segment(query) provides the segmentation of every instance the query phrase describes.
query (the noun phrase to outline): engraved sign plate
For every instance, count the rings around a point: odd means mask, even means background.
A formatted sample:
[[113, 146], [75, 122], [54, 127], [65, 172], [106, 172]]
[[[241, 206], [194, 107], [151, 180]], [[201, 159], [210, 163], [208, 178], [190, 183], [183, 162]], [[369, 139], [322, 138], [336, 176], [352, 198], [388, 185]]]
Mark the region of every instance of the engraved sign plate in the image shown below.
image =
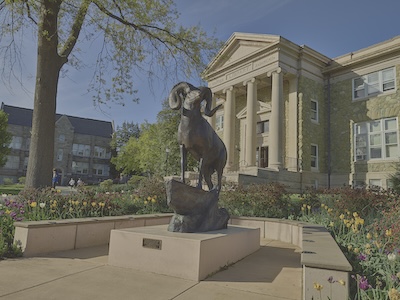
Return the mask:
[[142, 247], [147, 248], [161, 250], [162, 246], [162, 241], [160, 240], [144, 238], [143, 239]]

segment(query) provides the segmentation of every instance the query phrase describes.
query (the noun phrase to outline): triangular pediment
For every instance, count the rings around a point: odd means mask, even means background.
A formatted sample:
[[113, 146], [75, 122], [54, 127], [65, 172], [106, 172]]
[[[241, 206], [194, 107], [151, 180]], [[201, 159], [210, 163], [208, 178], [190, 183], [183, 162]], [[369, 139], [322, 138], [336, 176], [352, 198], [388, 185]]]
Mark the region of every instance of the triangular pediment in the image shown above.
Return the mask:
[[[272, 104], [259, 101], [257, 101], [257, 106], [256, 110], [258, 115], [264, 113], [271, 112], [271, 105]], [[247, 117], [247, 107], [245, 107], [236, 115], [238, 119], [243, 119]]]
[[248, 57], [264, 48], [267, 48], [276, 43], [280, 41], [280, 36], [274, 35], [260, 34], [238, 33], [234, 33], [230, 38], [225, 44], [216, 56], [210, 63], [206, 69], [204, 73], [207, 74], [219, 69], [226, 67], [242, 60]]

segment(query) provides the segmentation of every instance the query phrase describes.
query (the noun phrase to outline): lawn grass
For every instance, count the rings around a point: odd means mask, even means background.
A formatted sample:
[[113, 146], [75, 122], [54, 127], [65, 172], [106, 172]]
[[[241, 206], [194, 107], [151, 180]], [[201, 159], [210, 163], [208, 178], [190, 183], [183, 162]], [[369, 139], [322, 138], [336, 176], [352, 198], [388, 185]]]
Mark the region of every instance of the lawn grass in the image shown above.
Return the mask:
[[0, 185], [0, 194], [15, 195], [17, 195], [24, 187], [24, 185], [20, 184], [15, 184], [11, 185]]

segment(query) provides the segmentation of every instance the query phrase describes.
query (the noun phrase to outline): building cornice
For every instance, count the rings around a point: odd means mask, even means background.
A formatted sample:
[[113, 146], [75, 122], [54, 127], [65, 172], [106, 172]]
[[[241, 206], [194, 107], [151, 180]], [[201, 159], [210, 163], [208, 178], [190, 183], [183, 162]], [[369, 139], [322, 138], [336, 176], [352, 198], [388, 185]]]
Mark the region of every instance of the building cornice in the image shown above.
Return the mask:
[[323, 73], [333, 73], [345, 69], [354, 67], [362, 64], [366, 64], [373, 60], [389, 55], [392, 55], [397, 52], [400, 56], [400, 35], [393, 38], [377, 44], [372, 45], [368, 47], [352, 52], [346, 54], [333, 59], [330, 64], [330, 65], [323, 69]]

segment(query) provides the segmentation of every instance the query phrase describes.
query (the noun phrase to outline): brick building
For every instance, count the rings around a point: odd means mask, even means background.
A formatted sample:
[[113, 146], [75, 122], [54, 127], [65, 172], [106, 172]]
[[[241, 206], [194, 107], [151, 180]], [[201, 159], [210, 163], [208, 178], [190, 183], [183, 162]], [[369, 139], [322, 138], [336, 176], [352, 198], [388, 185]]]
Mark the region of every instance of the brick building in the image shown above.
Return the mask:
[[[113, 124], [110, 122], [76, 117], [65, 115], [57, 114], [56, 117], [54, 166], [58, 170], [60, 177], [60, 184], [67, 185], [71, 177], [76, 179], [80, 178], [87, 183], [95, 183], [109, 178], [110, 162], [111, 155], [110, 144], [113, 132]], [[33, 109], [29, 109], [6, 105], [2, 103], [1, 108], [8, 116], [8, 131], [12, 134], [11, 151], [8, 157], [7, 162], [0, 170], [0, 183], [2, 183], [4, 178], [9, 178], [16, 182], [18, 178], [26, 175], [29, 156], [30, 136]]]
[[266, 182], [277, 181], [285, 184], [293, 191], [299, 192], [309, 186], [326, 187], [349, 185], [370, 185], [388, 187], [390, 175], [399, 161], [399, 151], [400, 81], [400, 36], [336, 58], [330, 58], [304, 45], [298, 45], [280, 36], [263, 34], [234, 33], [207, 67], [203, 75], [214, 95], [215, 105], [224, 104], [210, 121], [227, 146], [228, 158], [225, 175], [228, 180], [242, 182]]

